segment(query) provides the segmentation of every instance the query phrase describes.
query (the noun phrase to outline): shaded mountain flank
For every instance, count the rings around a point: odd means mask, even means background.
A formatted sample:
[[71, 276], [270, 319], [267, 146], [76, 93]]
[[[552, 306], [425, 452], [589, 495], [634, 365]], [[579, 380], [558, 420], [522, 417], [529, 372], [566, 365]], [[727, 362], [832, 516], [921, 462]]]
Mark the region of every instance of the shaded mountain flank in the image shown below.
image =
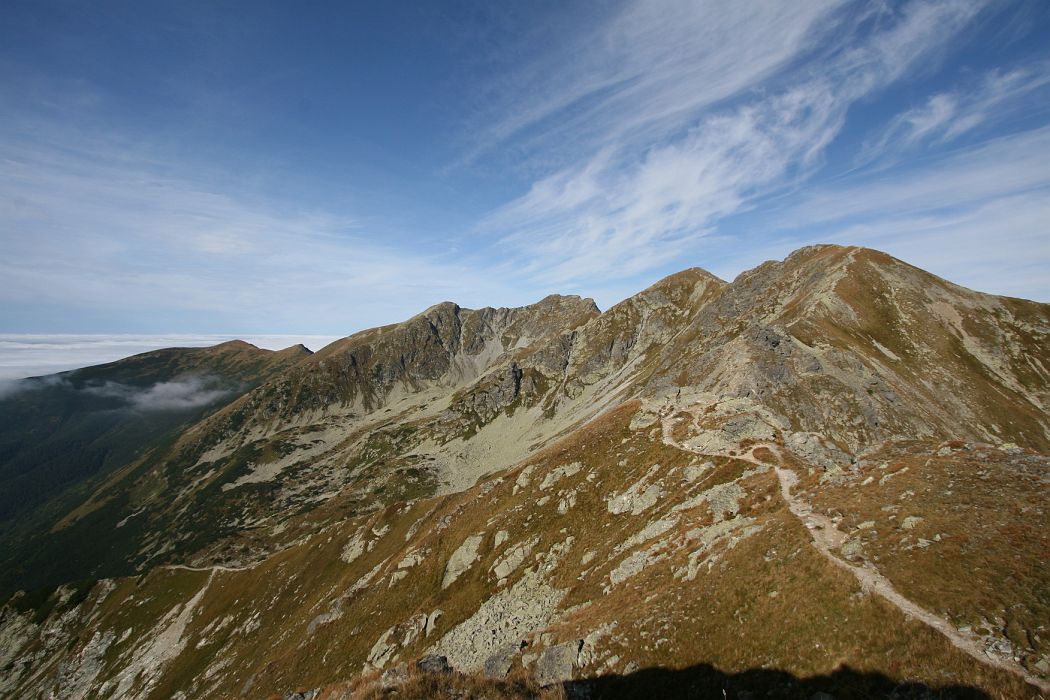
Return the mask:
[[[875, 250], [815, 245], [724, 282], [698, 268], [680, 272], [601, 313], [589, 299], [556, 295], [524, 308], [467, 310], [446, 301], [402, 323], [364, 331], [311, 354], [292, 350], [265, 356], [247, 350], [165, 351], [38, 381], [67, 394], [25, 391], [0, 405], [26, 427], [49, 420], [69, 430], [4, 426], [1, 475], [22, 478], [39, 505], [6, 529], [0, 547], [6, 605], [0, 615], [0, 696], [73, 698], [408, 697], [420, 687], [467, 697], [864, 697], [1037, 697], [1050, 691], [1050, 416], [1050, 305], [971, 292]], [[193, 395], [214, 392], [214, 400], [170, 414], [154, 429], [148, 402]], [[430, 677], [414, 664], [423, 657], [446, 659], [454, 673]], [[91, 414], [110, 409], [103, 401], [121, 402], [118, 421], [93, 427]], [[185, 392], [155, 390], [188, 375], [199, 377]], [[51, 466], [66, 444], [87, 455]], [[101, 462], [91, 460], [96, 443], [109, 450]]]
[[[32, 584], [32, 577], [19, 570], [17, 561], [36, 546], [37, 536], [55, 524], [112, 474], [168, 444], [179, 432], [312, 353], [300, 344], [278, 352], [260, 349], [242, 341], [232, 341], [209, 348], [176, 348], [144, 353], [117, 362], [20, 381], [0, 399], [0, 540], [9, 579]], [[47, 558], [62, 559], [56, 550], [41, 553]]]

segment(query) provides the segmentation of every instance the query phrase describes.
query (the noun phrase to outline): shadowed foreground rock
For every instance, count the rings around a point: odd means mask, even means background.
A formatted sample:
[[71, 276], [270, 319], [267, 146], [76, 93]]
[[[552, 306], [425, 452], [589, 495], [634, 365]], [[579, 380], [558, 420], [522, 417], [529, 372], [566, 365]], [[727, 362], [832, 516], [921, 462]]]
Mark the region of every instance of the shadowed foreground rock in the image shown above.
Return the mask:
[[591, 698], [595, 700], [611, 700], [645, 698], [659, 698], [669, 700], [706, 698], [736, 700], [757, 700], [764, 698], [783, 700], [864, 700], [879, 698], [892, 698], [902, 700], [992, 700], [990, 695], [976, 688], [958, 685], [930, 686], [921, 683], [893, 679], [879, 672], [865, 672], [843, 667], [827, 675], [799, 679], [788, 672], [766, 669], [753, 669], [734, 674], [723, 672], [706, 663], [685, 669], [675, 670], [656, 668], [639, 670], [633, 673], [565, 683], [567, 698]]
[[678, 700], [873, 700], [881, 698], [899, 700], [991, 700], [992, 696], [976, 688], [959, 685], [930, 686], [922, 683], [895, 679], [878, 672], [861, 672], [846, 666], [826, 675], [800, 678], [786, 672], [769, 669], [753, 669], [737, 673], [726, 673], [706, 664], [678, 670], [656, 668], [640, 670], [630, 674], [605, 676], [593, 679], [543, 685], [525, 679], [496, 680], [478, 676], [469, 676], [453, 671], [425, 672], [418, 663], [416, 670], [393, 682], [378, 681], [367, 683], [352, 690], [342, 684], [286, 696], [285, 700], [369, 700], [375, 698], [397, 698], [401, 700], [439, 700], [443, 698], [462, 700], [633, 700], [643, 699]]

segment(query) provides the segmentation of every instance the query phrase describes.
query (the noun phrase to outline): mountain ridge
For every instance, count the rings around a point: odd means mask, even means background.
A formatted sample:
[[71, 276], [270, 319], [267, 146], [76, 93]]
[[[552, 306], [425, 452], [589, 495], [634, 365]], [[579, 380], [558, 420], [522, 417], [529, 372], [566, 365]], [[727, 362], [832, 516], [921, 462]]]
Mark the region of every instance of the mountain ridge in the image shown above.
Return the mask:
[[[513, 668], [559, 682], [656, 666], [686, 667], [703, 661], [732, 672], [770, 664], [800, 677], [832, 673], [835, 663], [885, 671], [903, 644], [911, 651], [893, 673], [933, 686], [954, 682], [1028, 698], [1050, 678], [1046, 560], [1046, 484], [1050, 483], [1050, 305], [968, 291], [876, 250], [822, 244], [762, 264], [727, 283], [696, 267], [673, 274], [602, 312], [587, 298], [553, 295], [523, 308], [470, 310], [444, 301], [405, 321], [353, 334], [275, 371], [134, 462], [115, 471], [17, 562], [23, 572], [102, 527], [116, 532], [119, 556], [82, 553], [78, 570], [101, 580], [77, 603], [66, 578], [40, 609], [19, 593], [0, 619], [0, 634], [15, 640], [21, 670], [0, 688], [156, 698], [181, 690], [202, 698], [291, 692], [297, 687], [325, 688], [371, 669], [377, 672], [428, 652], [445, 654], [457, 670], [503, 676]], [[997, 662], [987, 665], [959, 650], [937, 626], [907, 620], [890, 596], [853, 575], [873, 570], [888, 587]], [[1025, 585], [1002, 586], [983, 574], [973, 576], [976, 594], [954, 583], [967, 570], [1006, 570]], [[767, 628], [767, 618], [818, 637], [828, 656]], [[158, 639], [179, 640], [153, 669], [144, 667], [134, 648], [154, 648]], [[48, 626], [71, 648], [58, 675], [42, 631]], [[981, 490], [991, 482], [1017, 510], [1005, 509]], [[140, 596], [150, 612], [134, 613], [125, 603]], [[831, 538], [822, 551], [812, 524]]]

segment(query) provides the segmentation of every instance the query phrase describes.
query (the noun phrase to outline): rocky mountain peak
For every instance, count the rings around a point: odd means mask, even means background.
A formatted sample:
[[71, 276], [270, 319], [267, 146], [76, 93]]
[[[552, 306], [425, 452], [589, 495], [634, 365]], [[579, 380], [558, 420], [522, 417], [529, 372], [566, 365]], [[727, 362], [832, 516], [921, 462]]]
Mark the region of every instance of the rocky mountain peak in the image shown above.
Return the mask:
[[315, 353], [304, 345], [300, 343], [282, 349], [276, 352], [277, 355], [308, 357]]
[[[126, 692], [132, 697], [282, 696], [308, 687], [335, 697], [361, 682], [408, 688], [419, 669], [438, 667], [452, 685], [521, 673], [590, 697], [651, 697], [670, 689], [750, 698], [803, 689], [802, 698], [859, 687], [870, 696], [891, 695], [914, 680], [922, 693], [964, 695], [976, 687], [1006, 697], [1033, 698], [1050, 688], [1045, 596], [1050, 435], [1050, 305], [969, 291], [876, 250], [820, 244], [723, 281], [700, 268], [683, 269], [600, 313], [591, 299], [554, 294], [525, 307], [468, 309], [446, 301], [402, 322], [356, 333], [311, 355], [301, 345], [274, 353], [224, 343], [224, 349], [164, 351], [123, 361], [120, 371], [170, 377], [206, 359], [215, 370], [264, 372], [260, 385], [45, 502], [23, 546], [0, 538], [9, 588], [31, 580], [42, 593], [21, 593], [0, 617], [0, 638], [9, 641], [0, 694], [44, 690], [62, 698]], [[21, 454], [49, 456], [32, 444]], [[141, 435], [140, 423], [116, 426]], [[105, 547], [88, 546], [104, 530]]]

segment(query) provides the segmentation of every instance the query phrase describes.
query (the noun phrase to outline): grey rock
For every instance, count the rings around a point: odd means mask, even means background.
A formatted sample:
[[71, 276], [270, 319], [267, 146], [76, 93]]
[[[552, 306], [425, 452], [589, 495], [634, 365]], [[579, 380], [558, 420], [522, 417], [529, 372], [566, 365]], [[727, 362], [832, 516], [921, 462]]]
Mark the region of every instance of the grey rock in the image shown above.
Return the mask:
[[495, 679], [502, 679], [506, 677], [509, 672], [515, 658], [521, 647], [519, 644], [509, 644], [501, 647], [484, 662], [484, 672], [487, 677]]
[[446, 588], [471, 567], [478, 557], [478, 551], [483, 539], [483, 535], [478, 534], [469, 536], [451, 556], [447, 563], [442, 583], [442, 589]]
[[820, 467], [826, 470], [851, 461], [851, 457], [831, 442], [820, 435], [812, 432], [794, 432], [787, 435], [785, 439], [785, 446], [791, 451], [805, 461]]
[[437, 646], [435, 652], [446, 654], [455, 669], [469, 673], [480, 672], [493, 651], [503, 646], [518, 643], [539, 630], [547, 628], [556, 617], [559, 605], [565, 594], [564, 590], [553, 588], [545, 579], [572, 545], [573, 540], [571, 536], [561, 543], [556, 544], [539, 558], [537, 566], [526, 569], [525, 575], [512, 586], [497, 593], [484, 602], [475, 614], [446, 633]]
[[368, 662], [378, 668], [382, 668], [393, 656], [397, 647], [395, 642], [391, 642], [391, 637], [394, 633], [397, 627], [392, 627], [385, 632], [376, 642], [373, 646], [368, 656]]
[[854, 559], [859, 557], [862, 555], [863, 549], [862, 545], [857, 539], [852, 539], [844, 543], [840, 549], [841, 554], [847, 559]]
[[529, 556], [539, 540], [539, 537], [534, 537], [524, 542], [520, 543], [506, 552], [502, 559], [501, 559], [491, 568], [497, 579], [502, 579], [508, 577]]
[[632, 515], [638, 515], [657, 503], [665, 495], [663, 490], [658, 484], [647, 484], [644, 479], [621, 494], [611, 496], [607, 501], [607, 508], [610, 513], [618, 515], [628, 513]]
[[918, 525], [923, 522], [924, 518], [919, 516], [907, 516], [901, 524], [901, 529], [914, 529]]
[[631, 430], [638, 430], [649, 427], [655, 424], [660, 418], [659, 414], [647, 410], [641, 409], [634, 414], [629, 426]]
[[402, 663], [383, 672], [380, 677], [380, 681], [382, 685], [387, 687], [397, 685], [405, 682], [408, 678], [408, 669], [407, 664]]
[[464, 397], [459, 405], [455, 406], [460, 412], [472, 413], [478, 417], [483, 424], [489, 423], [505, 408], [513, 403], [523, 391], [523, 371], [515, 362], [501, 375], [497, 375]]
[[424, 629], [424, 636], [429, 636], [435, 629], [438, 618], [443, 614], [443, 610], [439, 609], [434, 609], [427, 617]]
[[536, 664], [535, 677], [538, 683], [543, 686], [572, 679], [573, 671], [576, 666], [579, 652], [583, 644], [582, 639], [572, 642], [561, 644], [545, 649], [541, 654]]
[[434, 673], [438, 674], [447, 673], [451, 673], [452, 669], [446, 656], [434, 654], [429, 654], [422, 657], [415, 663], [418, 670], [424, 673]]

